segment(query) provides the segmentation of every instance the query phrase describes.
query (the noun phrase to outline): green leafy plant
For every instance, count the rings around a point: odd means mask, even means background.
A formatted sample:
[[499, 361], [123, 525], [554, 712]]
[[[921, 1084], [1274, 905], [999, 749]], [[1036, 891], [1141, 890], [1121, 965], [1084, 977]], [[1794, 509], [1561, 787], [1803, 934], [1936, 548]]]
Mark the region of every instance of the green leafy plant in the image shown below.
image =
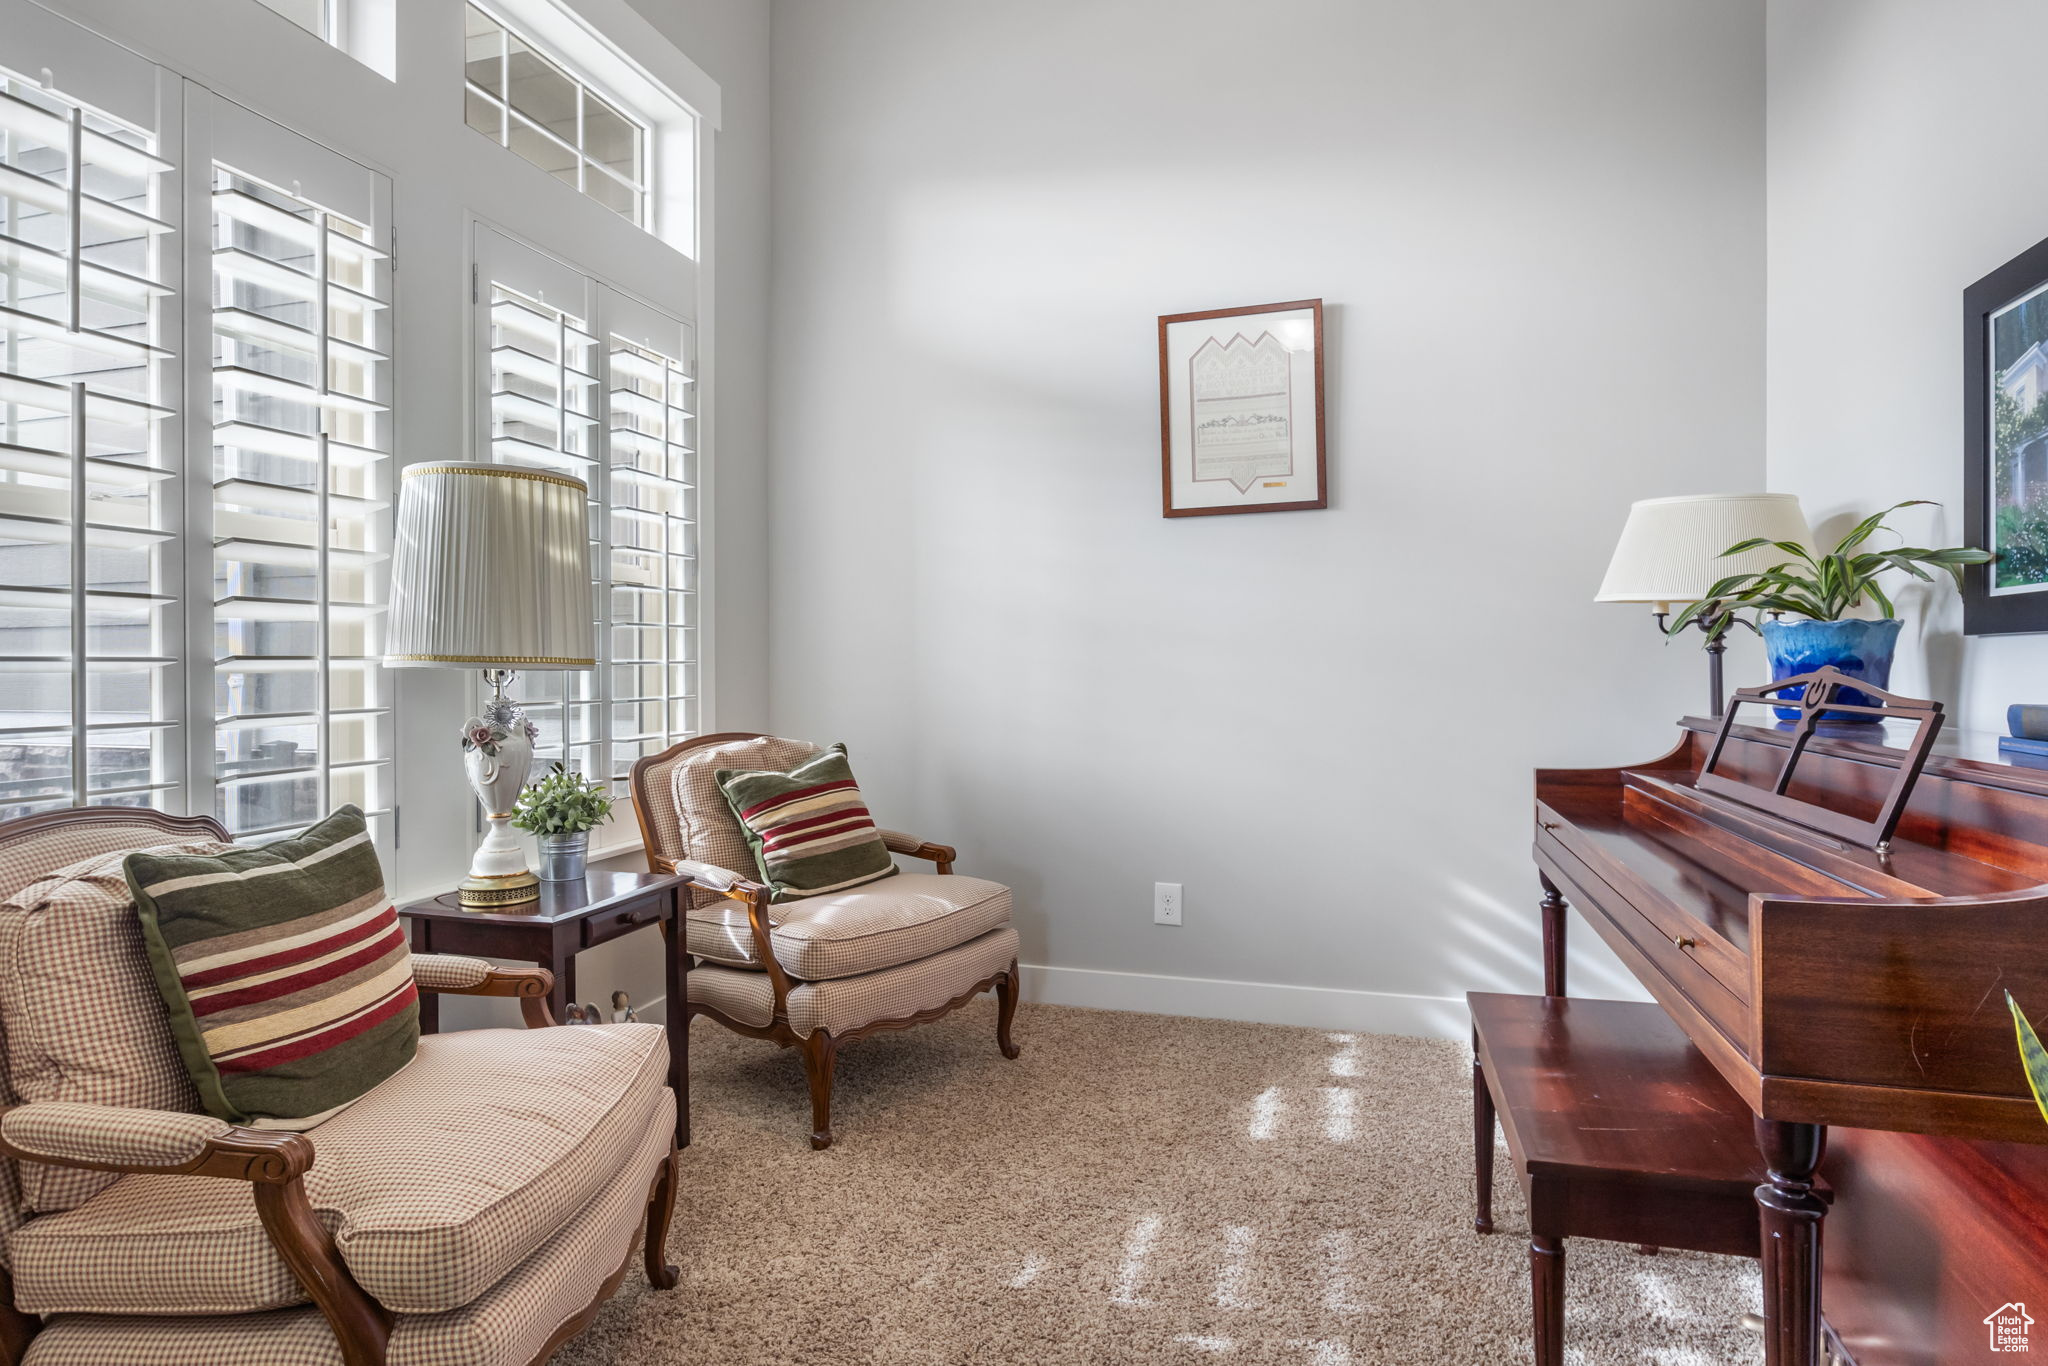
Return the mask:
[[1896, 615], [1891, 599], [1877, 581], [1880, 574], [1897, 569], [1921, 581], [1933, 582], [1929, 567], [1950, 573], [1960, 588], [1964, 566], [1992, 561], [1990, 552], [1966, 548], [1929, 549], [1902, 545], [1888, 548], [1862, 549], [1879, 531], [1895, 535], [1884, 521], [1901, 508], [1931, 504], [1930, 500], [1903, 501], [1856, 524], [1829, 552], [1819, 554], [1795, 542], [1755, 538], [1738, 543], [1722, 553], [1724, 557], [1771, 545], [1789, 557], [1765, 570], [1728, 576], [1713, 584], [1705, 598], [1684, 608], [1667, 626], [1667, 635], [1675, 635], [1697, 621], [1705, 623], [1709, 640], [1722, 635], [1742, 611], [1752, 610], [1758, 623], [1764, 614], [1791, 614], [1820, 621], [1841, 620], [1869, 599], [1888, 617]]
[[543, 778], [524, 789], [517, 801], [511, 824], [537, 835], [585, 833], [607, 819], [614, 800], [599, 783], [587, 781], [581, 774], [569, 771], [558, 760]]
[[2048, 1078], [2048, 1050], [2044, 1050], [2041, 1040], [2009, 991], [2005, 995], [2015, 1023], [2021, 1057], [2033, 1096], [2045, 1119], [2048, 1119]]

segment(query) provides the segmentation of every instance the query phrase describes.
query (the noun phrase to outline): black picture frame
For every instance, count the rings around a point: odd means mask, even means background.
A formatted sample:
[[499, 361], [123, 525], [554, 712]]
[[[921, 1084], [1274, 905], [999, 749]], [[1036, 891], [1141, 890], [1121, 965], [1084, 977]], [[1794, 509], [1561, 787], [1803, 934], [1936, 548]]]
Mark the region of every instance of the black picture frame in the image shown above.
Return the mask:
[[[1969, 286], [1963, 295], [1964, 367], [1964, 506], [1966, 546], [1993, 548], [1995, 483], [1992, 474], [1992, 429], [1989, 398], [1992, 366], [1991, 317], [2048, 282], [2048, 239], [2043, 240]], [[2048, 590], [1998, 596], [1991, 592], [1994, 565], [1965, 565], [1963, 585], [1964, 635], [1977, 636], [2048, 631]]]

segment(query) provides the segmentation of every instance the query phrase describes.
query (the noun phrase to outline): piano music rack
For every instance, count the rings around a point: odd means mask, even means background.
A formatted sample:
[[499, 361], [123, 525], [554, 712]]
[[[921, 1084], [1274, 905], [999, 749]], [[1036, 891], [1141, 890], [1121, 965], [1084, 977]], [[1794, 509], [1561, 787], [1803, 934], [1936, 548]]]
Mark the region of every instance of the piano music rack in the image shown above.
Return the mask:
[[[1818, 833], [1835, 836], [1886, 855], [1907, 803], [1945, 720], [1939, 701], [1906, 698], [1886, 692], [1829, 667], [1762, 686], [1737, 690], [1731, 697], [1720, 728], [1702, 762], [1694, 787]], [[1900, 754], [1896, 776], [1882, 800], [1876, 817], [1868, 820], [1791, 796], [1789, 791], [1798, 766], [1818, 728], [1843, 712], [1878, 722], [1893, 719], [1917, 723], [1912, 741]], [[1715, 768], [1744, 705], [1799, 708], [1800, 716], [1791, 725], [1792, 742], [1770, 788], [1765, 788], [1717, 773]], [[1870, 704], [1843, 701], [1844, 692], [1870, 697]], [[1797, 698], [1785, 697], [1797, 688]]]

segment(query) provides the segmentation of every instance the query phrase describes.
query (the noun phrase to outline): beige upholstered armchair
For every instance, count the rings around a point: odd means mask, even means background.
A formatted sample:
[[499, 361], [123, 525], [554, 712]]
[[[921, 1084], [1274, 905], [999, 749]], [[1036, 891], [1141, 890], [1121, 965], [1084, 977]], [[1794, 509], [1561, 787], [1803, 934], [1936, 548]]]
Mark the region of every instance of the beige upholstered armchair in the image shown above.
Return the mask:
[[[110, 807], [44, 813], [0, 826], [0, 972], [104, 973], [107, 989], [69, 1014], [9, 1034], [0, 1091], [0, 1349], [4, 1366], [538, 1366], [585, 1326], [623, 1278], [644, 1221], [646, 1274], [661, 1289], [677, 1282], [663, 1255], [675, 1193], [675, 1099], [667, 1084], [666, 1034], [656, 1026], [548, 1029], [549, 973], [448, 956], [413, 957], [419, 990], [517, 998], [528, 1027], [423, 1036], [415, 1060], [309, 1134], [239, 1128], [185, 1106], [21, 1100], [9, 1079], [41, 1077], [35, 1059], [111, 1058], [171, 1046], [171, 1037], [115, 979], [148, 972], [138, 930], [133, 953], [122, 952], [120, 854], [138, 848], [227, 838], [213, 820]], [[51, 961], [67, 918], [101, 927], [103, 951]], [[126, 1069], [169, 1098], [192, 1093], [172, 1050], [159, 1069]]]
[[993, 881], [951, 874], [956, 851], [890, 830], [881, 832], [890, 851], [934, 863], [936, 873], [904, 872], [850, 889], [771, 905], [770, 890], [751, 877], [755, 865], [746, 838], [712, 776], [720, 768], [788, 771], [820, 752], [812, 744], [753, 733], [720, 733], [688, 740], [635, 763], [630, 781], [651, 870], [693, 874], [693, 907], [687, 912], [688, 1012], [710, 1017], [730, 1029], [800, 1050], [812, 1101], [812, 1146], [821, 1150], [832, 1143], [830, 1114], [836, 1052], [859, 1037], [936, 1020], [991, 988], [999, 995], [998, 1044], [1006, 1058], [1020, 1054], [1010, 1035], [1020, 989], [1009, 889]]

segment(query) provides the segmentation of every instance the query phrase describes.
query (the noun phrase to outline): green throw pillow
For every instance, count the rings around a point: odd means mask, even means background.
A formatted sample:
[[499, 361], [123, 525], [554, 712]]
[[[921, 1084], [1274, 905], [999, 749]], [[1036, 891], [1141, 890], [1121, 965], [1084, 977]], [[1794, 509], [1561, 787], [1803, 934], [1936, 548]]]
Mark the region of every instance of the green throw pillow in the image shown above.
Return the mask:
[[773, 890], [773, 900], [779, 902], [842, 890], [891, 875], [897, 871], [853, 777], [843, 743], [835, 746], [788, 772], [719, 770], [713, 775], [744, 830], [763, 882]]
[[347, 1105], [410, 1062], [419, 1042], [417, 998], [405, 934], [386, 891], [363, 811], [349, 804], [294, 838], [214, 855], [135, 853], [124, 862], [156, 980], [182, 1057], [209, 1112], [233, 1123], [275, 1128], [306, 1128]]

